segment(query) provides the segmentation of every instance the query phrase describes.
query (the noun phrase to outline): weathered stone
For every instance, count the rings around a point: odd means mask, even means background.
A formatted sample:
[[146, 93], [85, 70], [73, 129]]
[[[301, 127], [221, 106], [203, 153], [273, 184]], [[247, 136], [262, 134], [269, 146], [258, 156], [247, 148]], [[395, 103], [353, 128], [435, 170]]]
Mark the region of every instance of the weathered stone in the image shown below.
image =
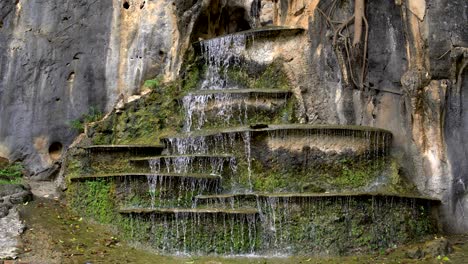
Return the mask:
[[419, 259], [428, 257], [431, 258], [436, 258], [440, 256], [446, 256], [451, 253], [453, 249], [449, 241], [445, 238], [439, 238], [437, 239], [431, 240], [421, 245], [414, 246], [406, 250], [406, 256], [413, 259]]
[[16, 193], [19, 193], [27, 189], [22, 185], [20, 184], [1, 184], [0, 187], [0, 197], [8, 196], [12, 195]]
[[[141, 9], [135, 1], [131, 1], [128, 9], [123, 8], [119, 0], [90, 1], [86, 0], [60, 2], [32, 0], [33, 1], [0, 1], [0, 154], [13, 160], [24, 159], [26, 167], [32, 172], [33, 179], [39, 173], [50, 167], [54, 161], [50, 156], [48, 149], [56, 141], [66, 148], [77, 134], [70, 126], [70, 121], [78, 118], [89, 111], [90, 107], [110, 110], [120, 95], [127, 97], [138, 93], [142, 82], [157, 75], [172, 72], [169, 57], [174, 56], [175, 50], [170, 49], [178, 39], [176, 21], [171, 1], [147, 1]], [[38, 179], [46, 179], [48, 172], [38, 175]]]
[[21, 233], [23, 233], [25, 226], [21, 221], [18, 213], [16, 209], [12, 209], [9, 215], [0, 219], [0, 259], [15, 259], [18, 254], [19, 237]]
[[20, 184], [0, 184], [0, 218], [7, 216], [9, 211], [15, 204], [20, 204], [32, 200], [32, 194], [30, 190], [29, 186], [24, 186]]

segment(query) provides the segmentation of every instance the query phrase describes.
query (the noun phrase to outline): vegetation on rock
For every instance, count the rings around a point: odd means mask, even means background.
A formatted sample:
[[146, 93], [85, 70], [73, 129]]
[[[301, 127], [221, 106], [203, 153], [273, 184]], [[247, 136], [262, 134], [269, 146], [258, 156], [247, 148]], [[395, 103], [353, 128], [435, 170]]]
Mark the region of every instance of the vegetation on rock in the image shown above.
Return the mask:
[[0, 184], [14, 184], [21, 183], [23, 174], [24, 168], [22, 164], [18, 162], [8, 164], [4, 166], [0, 166]]

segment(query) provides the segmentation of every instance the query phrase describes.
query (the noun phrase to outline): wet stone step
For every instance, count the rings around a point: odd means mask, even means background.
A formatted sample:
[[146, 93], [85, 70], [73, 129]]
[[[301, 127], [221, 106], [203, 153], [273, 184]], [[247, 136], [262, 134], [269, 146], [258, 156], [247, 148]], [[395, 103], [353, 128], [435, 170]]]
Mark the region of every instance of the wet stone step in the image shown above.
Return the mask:
[[128, 152], [132, 154], [154, 154], [158, 155], [164, 150], [165, 146], [162, 144], [158, 144], [154, 145], [92, 145], [83, 148], [91, 153], [124, 153]]
[[234, 156], [230, 154], [194, 154], [190, 155], [170, 155], [147, 157], [129, 159], [129, 163], [139, 170], [148, 171], [148, 169], [151, 173], [156, 174], [161, 172], [166, 173], [198, 173], [214, 175], [223, 175], [225, 176], [232, 171], [233, 167], [236, 163], [236, 160]]
[[[355, 126], [325, 125], [292, 124], [282, 125], [264, 124], [260, 127], [255, 125], [212, 129], [205, 129], [178, 134], [161, 140], [167, 144], [170, 153], [177, 154], [204, 153], [237, 153], [243, 149], [247, 150], [245, 156], [252, 154], [254, 159], [260, 159], [270, 153], [277, 158], [280, 153], [287, 152], [290, 157], [298, 153], [305, 153], [309, 150], [320, 152], [322, 156], [339, 154], [343, 158], [347, 157], [354, 158], [361, 156], [369, 161], [377, 158], [387, 156], [391, 144], [392, 134], [388, 131], [379, 128]], [[264, 150], [263, 153], [256, 153], [256, 150]]]
[[223, 127], [227, 126], [248, 124], [254, 120], [261, 122], [269, 122], [280, 123], [289, 120], [292, 109], [292, 100], [288, 100], [293, 96], [291, 91], [276, 89], [223, 89], [221, 90], [201, 90], [190, 93], [183, 98], [183, 105], [185, 113], [184, 131], [196, 130], [209, 127]]
[[254, 208], [232, 209], [203, 208], [200, 209], [196, 208], [122, 208], [117, 211], [122, 214], [224, 214], [247, 215], [253, 215], [258, 214], [258, 210]]
[[292, 95], [292, 91], [285, 90], [279, 89], [225, 89], [221, 90], [201, 90], [188, 93], [188, 96], [205, 95], [241, 95], [258, 96], [269, 97], [274, 96], [272, 97], [279, 96], [290, 96]]
[[156, 177], [179, 178], [192, 178], [197, 179], [218, 180], [222, 179], [220, 175], [205, 174], [185, 173], [166, 173], [162, 172], [157, 174], [139, 173], [118, 173], [106, 174], [90, 175], [80, 176], [69, 178], [73, 181], [78, 181], [93, 180], [100, 179], [123, 178], [133, 178], [142, 177], [146, 178], [151, 177]]
[[245, 40], [259, 40], [263, 38], [268, 38], [266, 39], [281, 37], [288, 37], [297, 35], [305, 31], [303, 28], [296, 28], [276, 26], [272, 26], [268, 27], [265, 27], [238, 32], [206, 40], [198, 41], [193, 43], [194, 48], [200, 48], [208, 42], [218, 41], [220, 39], [225, 38], [242, 37], [247, 39]]
[[161, 159], [159, 160], [166, 159], [208, 159], [212, 158], [221, 159], [227, 159], [234, 158], [234, 155], [230, 154], [189, 154], [185, 155], [165, 155], [153, 156], [137, 158], [132, 158], [128, 160], [131, 162], [136, 162], [134, 163], [141, 162], [148, 162], [146, 161]]
[[173, 137], [161, 138], [161, 140], [166, 142], [170, 138], [177, 138], [202, 137], [215, 136], [221, 134], [249, 132], [275, 132], [275, 131], [288, 133], [308, 135], [313, 133], [325, 136], [335, 134], [346, 136], [366, 137], [370, 136], [374, 136], [377, 134], [384, 134], [387, 136], [391, 136], [391, 132], [384, 129], [373, 127], [350, 125], [320, 125], [298, 124], [282, 124], [277, 125], [265, 125], [257, 129], [253, 125], [247, 126], [228, 127], [224, 128], [201, 130], [173, 135]]
[[247, 193], [225, 194], [203, 195], [199, 195], [194, 198], [198, 201], [207, 200], [241, 199], [260, 198], [289, 198], [293, 199], [298, 198], [335, 198], [347, 198], [345, 197], [354, 198], [366, 198], [387, 199], [385, 198], [394, 199], [402, 199], [422, 201], [426, 201], [435, 205], [440, 204], [441, 201], [435, 198], [417, 195], [392, 194], [388, 193], [359, 192], [358, 192], [347, 192], [343, 193]]

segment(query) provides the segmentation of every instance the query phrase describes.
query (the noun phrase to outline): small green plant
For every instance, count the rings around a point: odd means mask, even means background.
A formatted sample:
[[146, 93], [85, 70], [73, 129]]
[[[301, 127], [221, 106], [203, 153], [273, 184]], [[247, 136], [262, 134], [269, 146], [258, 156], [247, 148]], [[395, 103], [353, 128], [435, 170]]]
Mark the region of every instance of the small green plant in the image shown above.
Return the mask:
[[154, 90], [161, 86], [163, 78], [161, 75], [159, 75], [153, 79], [147, 80], [145, 81], [143, 86], [148, 88], [152, 90]]
[[86, 124], [100, 120], [103, 116], [103, 114], [97, 107], [91, 106], [89, 109], [87, 114], [83, 114], [80, 118], [72, 120], [71, 120], [69, 124], [71, 128], [79, 132], [80, 133], [84, 132], [84, 128]]
[[22, 164], [17, 162], [10, 164], [2, 168], [0, 168], [0, 184], [12, 184], [21, 183], [22, 181], [23, 172], [24, 168]]
[[105, 180], [100, 179], [95, 181], [89, 181], [77, 184], [71, 185], [68, 191], [68, 197], [70, 204], [76, 211], [78, 213], [83, 216], [92, 218], [97, 221], [103, 223], [111, 223], [115, 216], [115, 206], [113, 201], [114, 195], [114, 190], [112, 184]]

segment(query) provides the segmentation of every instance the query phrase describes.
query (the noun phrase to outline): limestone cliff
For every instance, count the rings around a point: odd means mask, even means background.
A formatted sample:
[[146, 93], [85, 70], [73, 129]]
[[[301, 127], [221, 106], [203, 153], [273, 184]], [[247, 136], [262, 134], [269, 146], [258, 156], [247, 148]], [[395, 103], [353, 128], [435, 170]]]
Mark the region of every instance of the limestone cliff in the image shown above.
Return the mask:
[[[294, 92], [301, 104], [298, 115], [302, 123], [359, 124], [389, 129], [394, 135], [394, 155], [401, 163], [400, 174], [411, 180], [422, 193], [442, 199], [447, 231], [468, 231], [468, 220], [464, 213], [468, 208], [468, 193], [465, 186], [468, 182], [468, 144], [464, 138], [468, 133], [466, 64], [468, 55], [467, 2], [460, 0], [426, 0], [367, 1], [365, 5], [365, 29], [362, 44], [350, 50], [348, 43], [355, 1], [311, 0], [173, 0], [107, 0], [103, 1], [73, 0], [13, 0], [0, 2], [0, 156], [26, 160], [33, 175], [49, 175], [56, 159], [48, 153], [53, 142], [67, 146], [77, 134], [69, 128], [69, 121], [77, 118], [92, 106], [109, 111], [118, 100], [140, 93], [140, 86], [144, 80], [160, 75], [167, 80], [177, 79], [186, 54], [192, 42], [242, 30], [271, 25], [303, 27], [307, 33], [293, 43], [272, 47], [281, 57], [289, 79], [294, 85]], [[258, 54], [258, 62], [267, 61], [267, 57]]]

